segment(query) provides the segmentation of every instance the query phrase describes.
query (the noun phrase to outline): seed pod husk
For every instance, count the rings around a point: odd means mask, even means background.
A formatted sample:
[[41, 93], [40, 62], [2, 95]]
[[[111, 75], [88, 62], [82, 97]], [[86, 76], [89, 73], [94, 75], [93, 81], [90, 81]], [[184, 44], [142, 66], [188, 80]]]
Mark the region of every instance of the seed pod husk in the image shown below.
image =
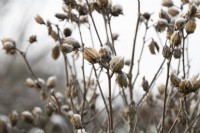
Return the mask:
[[105, 8], [108, 4], [108, 0], [97, 0], [97, 2], [99, 6], [104, 6]]
[[179, 85], [179, 90], [181, 93], [185, 93], [186, 91], [186, 80], [182, 80]]
[[179, 46], [181, 44], [182, 36], [181, 38], [181, 33], [178, 31], [174, 31], [170, 38], [170, 44], [175, 46]]
[[64, 14], [60, 13], [56, 13], [55, 16], [57, 18], [63, 21], [63, 20], [67, 19], [67, 16]]
[[45, 111], [46, 115], [50, 117], [53, 113], [55, 110], [55, 108], [53, 104], [49, 103], [45, 106]]
[[122, 88], [126, 88], [128, 84], [127, 77], [127, 75], [126, 74], [122, 72], [122, 73], [117, 74], [116, 81], [117, 84]]
[[60, 53], [59, 46], [57, 44], [52, 50], [52, 51], [51, 55], [54, 60], [58, 59], [59, 55], [60, 57]]
[[85, 59], [92, 64], [94, 64], [98, 62], [100, 58], [97, 51], [93, 48], [86, 47], [83, 49], [83, 53], [84, 59]]
[[65, 38], [63, 41], [62, 39], [63, 44], [67, 44], [72, 46], [73, 47], [73, 51], [76, 50], [77, 50], [81, 47], [79, 42], [75, 39], [71, 37], [69, 37]]
[[111, 59], [112, 52], [108, 46], [103, 46], [105, 47], [101, 47], [99, 51], [99, 55], [102, 62], [109, 62]]
[[185, 19], [181, 17], [180, 17], [176, 19], [175, 22], [175, 26], [177, 30], [182, 30], [183, 29], [186, 22], [186, 19]]
[[5, 50], [7, 54], [11, 54], [12, 55], [16, 53], [16, 44], [14, 40], [7, 38], [5, 39], [3, 39], [1, 40], [3, 45], [3, 49]]
[[182, 53], [180, 48], [175, 48], [177, 49], [174, 49], [173, 55], [175, 59], [179, 59], [180, 58]]
[[124, 66], [124, 57], [118, 56], [114, 56], [116, 57], [113, 57], [109, 63], [112, 71], [114, 72], [118, 72], [116, 73], [120, 72], [121, 72], [121, 71]]
[[168, 21], [169, 23], [170, 19], [170, 18], [166, 11], [165, 12], [162, 8], [159, 13], [159, 17]]
[[170, 15], [174, 17], [178, 15], [179, 13], [179, 12], [176, 8], [172, 7], [170, 7], [169, 9], [168, 7], [168, 12]]
[[169, 59], [171, 55], [171, 50], [166, 44], [163, 48], [162, 54], [164, 58]]
[[26, 81], [26, 85], [31, 88], [35, 87], [36, 86], [34, 80], [30, 79], [32, 78], [27, 78]]
[[172, 0], [163, 0], [162, 2], [162, 6], [166, 7], [170, 7], [174, 5]]
[[52, 76], [48, 78], [46, 84], [48, 88], [52, 88], [55, 87], [56, 83], [56, 77], [54, 76]]
[[27, 111], [25, 111], [21, 113], [21, 119], [26, 122], [29, 123], [33, 123], [34, 119], [34, 118], [31, 112]]
[[182, 4], [186, 4], [189, 3], [189, 0], [181, 0]]
[[64, 44], [63, 44], [60, 46], [61, 50], [64, 54], [71, 53], [73, 50], [74, 49], [72, 45]]
[[73, 31], [69, 28], [65, 28], [63, 32], [65, 36], [66, 37], [67, 37], [71, 36], [72, 32]]
[[159, 19], [155, 27], [158, 32], [161, 32], [165, 30], [165, 29], [168, 25], [168, 24], [167, 20], [163, 19]]
[[147, 12], [146, 12], [141, 15], [147, 20], [149, 20], [151, 16], [151, 14]]
[[43, 25], [41, 24], [45, 24], [45, 23], [42, 17], [38, 15], [35, 17], [35, 20], [37, 23]]
[[155, 49], [159, 52], [159, 47], [156, 41], [155, 42], [153, 38], [151, 42], [149, 45], [149, 49], [151, 54], [156, 54]]
[[32, 114], [36, 117], [40, 116], [42, 113], [42, 109], [39, 107], [34, 107], [33, 111], [32, 109]]
[[37, 36], [35, 35], [31, 35], [29, 38], [29, 43], [31, 44], [35, 42], [37, 42]]
[[191, 17], [195, 16], [195, 15], [197, 11], [197, 7], [195, 3], [191, 3], [189, 4], [188, 13], [189, 17]]
[[149, 90], [149, 84], [147, 80], [146, 80], [144, 76], [142, 79], [142, 87], [145, 92], [148, 92]]
[[15, 110], [13, 111], [9, 114], [9, 119], [12, 126], [13, 127], [15, 127], [17, 125], [19, 118], [19, 113]]
[[111, 13], [114, 17], [115, 15], [115, 17], [121, 15], [119, 14], [123, 14], [123, 10], [121, 6], [122, 5], [114, 5], [112, 8]]
[[81, 129], [82, 127], [81, 116], [78, 114], [73, 114], [70, 120], [70, 121], [75, 129]]
[[190, 19], [187, 23], [186, 22], [185, 29], [188, 35], [189, 34], [194, 33], [194, 32], [196, 28], [196, 23], [194, 19]]
[[196, 80], [193, 85], [194, 92], [195, 91], [197, 91], [200, 87], [200, 80]]
[[180, 79], [175, 75], [172, 73], [170, 77], [171, 84], [175, 87], [179, 87], [180, 82], [181, 84], [181, 79]]

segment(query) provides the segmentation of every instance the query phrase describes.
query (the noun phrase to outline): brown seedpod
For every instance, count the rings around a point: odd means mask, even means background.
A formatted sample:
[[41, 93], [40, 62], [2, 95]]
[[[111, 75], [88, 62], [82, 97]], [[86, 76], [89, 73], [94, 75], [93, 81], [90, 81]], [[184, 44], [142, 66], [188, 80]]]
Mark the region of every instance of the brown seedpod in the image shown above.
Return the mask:
[[12, 55], [16, 53], [16, 44], [14, 40], [7, 38], [5, 39], [3, 39], [1, 40], [3, 45], [3, 49], [5, 50], [7, 54], [11, 54]]
[[122, 72], [123, 73], [118, 73], [116, 79], [116, 83], [122, 88], [126, 88], [128, 84], [127, 77], [127, 75], [126, 74]]
[[13, 111], [9, 114], [9, 118], [11, 126], [14, 127], [17, 125], [19, 118], [19, 113], [15, 110]]
[[173, 55], [175, 59], [179, 59], [180, 58], [182, 53], [180, 48], [175, 48], [177, 49], [174, 49]]
[[170, 38], [170, 44], [175, 46], [179, 46], [181, 43], [182, 37], [180, 32], [178, 31], [174, 31]]
[[156, 41], [155, 42], [153, 38], [152, 40], [148, 46], [149, 46], [150, 53], [152, 54], [156, 54], [155, 49], [156, 49], [158, 53], [159, 51], [159, 47]]
[[166, 44], [163, 48], [162, 54], [164, 58], [169, 59], [171, 55], [171, 50]]
[[105, 47], [101, 47], [99, 51], [100, 60], [103, 62], [109, 62], [111, 59], [112, 52], [110, 48], [107, 46], [103, 46]]
[[121, 72], [121, 71], [124, 66], [124, 57], [118, 56], [114, 56], [116, 57], [113, 57], [109, 63], [112, 71], [114, 72], [118, 72], [116, 73], [120, 72]]
[[188, 35], [189, 34], [194, 33], [194, 32], [196, 28], [196, 23], [194, 19], [189, 19], [191, 20], [188, 20], [185, 26], [185, 29]]
[[171, 39], [170, 38], [173, 33], [173, 29], [168, 27], [166, 31], [166, 35], [167, 33], [166, 37], [167, 39]]
[[67, 19], [67, 18], [66, 14], [60, 13], [56, 13], [55, 16], [57, 18], [63, 21], [63, 20]]
[[35, 35], [31, 35], [29, 38], [29, 43], [31, 44], [35, 42], [37, 42], [37, 36]]
[[112, 33], [112, 40], [115, 41], [118, 39], [119, 35], [120, 34], [114, 33]]
[[31, 88], [35, 87], [36, 86], [34, 80], [30, 79], [32, 78], [27, 78], [26, 81], [26, 85]]
[[112, 8], [111, 12], [112, 16], [120, 16], [118, 15], [123, 14], [123, 10], [121, 5], [114, 5]]
[[85, 6], [87, 5], [78, 5], [77, 9], [79, 13], [80, 16], [85, 15], [87, 15], [88, 11], [87, 7]]
[[26, 122], [29, 123], [33, 123], [34, 119], [34, 118], [31, 112], [27, 111], [25, 111], [21, 113], [21, 119]]
[[57, 44], [52, 50], [52, 51], [51, 55], [54, 60], [58, 59], [59, 55], [60, 57], [60, 53], [59, 46]]
[[186, 4], [189, 3], [189, 0], [181, 0], [182, 4]]
[[73, 51], [74, 47], [71, 45], [66, 44], [62, 44], [60, 47], [61, 51], [65, 54], [70, 53]]
[[81, 129], [82, 127], [81, 116], [78, 114], [73, 114], [71, 117], [70, 121], [74, 128], [77, 129]]
[[168, 14], [169, 14], [174, 17], [178, 15], [179, 13], [179, 9], [178, 11], [175, 7], [172, 7], [168, 8]]
[[147, 80], [146, 80], [144, 76], [142, 79], [142, 84], [141, 84], [144, 91], [147, 92], [149, 91], [149, 84]]
[[170, 17], [167, 13], [167, 12], [162, 9], [161, 9], [159, 13], [159, 17], [162, 19], [164, 19], [168, 21], [169, 22], [170, 21]]
[[155, 29], [159, 32], [161, 32], [165, 30], [165, 29], [168, 25], [168, 23], [166, 19], [159, 19], [155, 27]]
[[45, 83], [44, 79], [38, 78], [38, 80], [34, 80], [35, 84], [35, 87], [39, 89], [41, 89], [44, 85], [45, 87]]
[[101, 6], [106, 7], [108, 4], [108, 0], [97, 0], [98, 5]]
[[178, 30], [182, 30], [184, 28], [186, 21], [187, 20], [181, 17], [180, 17], [176, 19], [175, 22], [175, 28]]
[[63, 45], [64, 44], [67, 44], [72, 46], [73, 47], [73, 51], [76, 50], [77, 50], [81, 47], [79, 42], [75, 39], [72, 37], [68, 37], [62, 40]]
[[166, 7], [170, 7], [174, 5], [172, 0], [162, 0], [162, 6]]
[[52, 30], [50, 34], [50, 35], [56, 42], [59, 38], [56, 32]]
[[175, 87], [179, 87], [180, 82], [181, 84], [181, 79], [179, 79], [176, 75], [172, 73], [170, 76], [170, 80], [172, 85]]
[[193, 90], [196, 91], [200, 88], [200, 79], [196, 80], [193, 84]]
[[39, 24], [45, 24], [45, 23], [42, 17], [38, 15], [35, 17], [35, 21]]
[[162, 84], [158, 86], [158, 90], [160, 95], [163, 95], [165, 91], [165, 85]]
[[151, 14], [147, 12], [146, 12], [142, 14], [143, 18], [146, 18], [144, 19], [149, 20], [151, 16]]
[[46, 92], [45, 92], [41, 90], [40, 93], [40, 100], [44, 101], [47, 97], [47, 96]]
[[83, 49], [83, 53], [84, 59], [85, 59], [92, 64], [94, 64], [98, 62], [99, 62], [100, 57], [99, 56], [98, 52], [93, 48], [86, 47]]
[[71, 36], [72, 32], [73, 31], [69, 28], [65, 28], [63, 32], [65, 36], [66, 37], [67, 37]]
[[192, 2], [192, 3], [189, 4], [188, 13], [189, 17], [191, 17], [195, 16], [196, 12], [197, 12], [197, 8], [196, 4]]
[[54, 76], [52, 76], [48, 78], [46, 84], [46, 85], [48, 88], [52, 88], [55, 87], [56, 83], [56, 77]]
[[39, 107], [34, 107], [32, 111], [32, 114], [36, 117], [40, 116], [42, 113], [42, 109]]

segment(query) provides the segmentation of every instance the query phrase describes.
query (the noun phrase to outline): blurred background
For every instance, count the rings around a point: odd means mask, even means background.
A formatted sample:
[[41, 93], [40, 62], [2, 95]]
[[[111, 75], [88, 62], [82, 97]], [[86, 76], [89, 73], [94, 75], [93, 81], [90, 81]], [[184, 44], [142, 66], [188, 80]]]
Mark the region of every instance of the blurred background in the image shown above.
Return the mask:
[[[30, 47], [28, 51], [27, 57], [35, 73], [40, 77], [46, 80], [50, 76], [55, 75], [58, 81], [56, 89], [63, 91], [65, 86], [64, 82], [64, 67], [62, 57], [55, 61], [51, 57], [51, 49], [57, 44], [52, 38], [48, 37], [47, 27], [39, 25], [35, 22], [34, 17], [38, 14], [45, 20], [49, 20], [54, 23], [59, 23], [59, 21], [54, 17], [56, 13], [62, 13], [62, 7], [63, 3], [62, 0], [0, 0], [0, 39], [7, 38], [11, 38], [16, 41], [18, 48], [24, 51], [29, 44], [28, 40], [30, 35], [37, 35], [37, 42]], [[13, 56], [8, 55], [2, 50], [2, 46], [0, 43], [0, 114], [6, 114], [15, 108], [20, 111], [26, 109], [26, 110], [34, 106], [42, 106], [46, 102], [40, 102], [38, 91], [29, 89], [25, 85], [26, 78], [31, 76], [22, 58], [17, 54]], [[113, 32], [119, 34], [119, 38], [115, 45], [118, 55], [124, 56], [126, 60], [130, 59], [137, 15], [137, 1], [129, 0], [113, 0], [113, 4], [120, 4], [123, 9], [123, 15], [117, 18], [113, 18], [111, 23]], [[147, 80], [151, 81], [163, 59], [162, 55], [151, 55], [148, 48], [148, 42], [145, 46], [144, 53], [141, 63], [141, 70], [139, 79], [134, 91], [136, 91], [135, 96], [136, 101], [144, 92], [141, 87], [141, 80], [144, 74]], [[197, 28], [194, 34], [189, 38], [189, 53], [191, 64], [191, 75], [198, 74], [200, 71], [200, 66], [198, 62], [200, 61], [199, 51], [200, 47], [199, 42], [199, 35], [200, 31], [199, 24], [199, 19], [197, 22]], [[141, 13], [148, 12], [153, 14], [152, 17], [152, 24], [158, 20], [158, 13], [161, 8], [160, 4], [162, 0], [150, 0], [152, 1], [141, 0]], [[106, 42], [106, 39], [103, 21], [102, 17], [95, 12], [94, 16], [97, 28], [104, 43]], [[139, 57], [142, 43], [142, 38], [144, 34], [144, 26], [142, 23], [139, 30], [136, 49], [136, 62]], [[147, 38], [153, 37], [159, 44], [161, 50], [165, 40], [165, 35], [160, 34], [160, 41], [154, 29], [150, 29], [147, 34]], [[91, 41], [88, 35], [90, 33], [86, 30], [86, 26], [82, 25], [81, 29], [82, 29], [84, 41], [87, 46], [92, 46]], [[80, 41], [77, 26], [66, 23], [60, 24], [61, 28], [67, 26], [73, 28], [73, 37]], [[156, 86], [165, 81], [165, 68], [163, 72], [160, 76], [155, 85]], [[92, 32], [94, 39], [95, 46], [98, 50], [99, 44], [96, 34], [92, 26]], [[86, 68], [86, 76], [89, 76], [90, 70]], [[137, 63], [136, 65], [133, 73], [136, 73], [137, 69]], [[174, 1], [178, 6], [179, 1]], [[90, 68], [91, 66], [86, 63], [86, 65]], [[103, 77], [99, 80], [103, 82]], [[172, 63], [176, 64], [177, 60]], [[152, 91], [158, 92], [156, 89]]]

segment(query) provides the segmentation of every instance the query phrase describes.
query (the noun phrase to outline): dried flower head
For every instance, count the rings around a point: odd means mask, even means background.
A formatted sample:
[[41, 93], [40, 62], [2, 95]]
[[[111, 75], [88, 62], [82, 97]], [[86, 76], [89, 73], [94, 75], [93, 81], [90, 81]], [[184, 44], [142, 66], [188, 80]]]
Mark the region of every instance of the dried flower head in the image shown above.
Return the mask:
[[174, 5], [172, 0], [162, 0], [162, 6], [166, 7], [170, 7]]
[[35, 83], [34, 80], [30, 79], [32, 78], [27, 78], [26, 81], [26, 85], [31, 88], [35, 87]]
[[158, 32], [161, 32], [165, 30], [165, 29], [168, 25], [168, 24], [167, 20], [163, 19], [159, 19], [155, 27]]
[[169, 9], [168, 7], [168, 14], [169, 14], [174, 17], [178, 15], [179, 14], [179, 10], [174, 7], [170, 7]]
[[21, 113], [21, 119], [26, 122], [29, 123], [33, 123], [34, 119], [34, 118], [31, 112], [27, 111], [25, 111]]
[[179, 79], [176, 75], [172, 73], [170, 76], [170, 80], [172, 85], [175, 87], [179, 87], [180, 82], [181, 84], [181, 79]]
[[67, 44], [72, 46], [73, 47], [73, 51], [76, 50], [78, 50], [80, 47], [80, 43], [75, 39], [71, 37], [68, 37], [62, 40], [63, 44]]
[[174, 31], [170, 38], [170, 44], [175, 46], [179, 46], [181, 43], [182, 37], [180, 32], [178, 31]]
[[128, 84], [127, 77], [127, 75], [126, 74], [122, 72], [123, 73], [118, 73], [116, 79], [116, 83], [122, 88], [126, 88]]
[[41, 24], [45, 24], [45, 23], [42, 17], [38, 15], [35, 17], [35, 20], [37, 23], [43, 25]]
[[155, 49], [156, 49], [158, 53], [159, 51], [159, 47], [156, 41], [155, 42], [153, 38], [152, 40], [148, 46], [149, 46], [150, 53], [152, 54], [156, 54]]
[[15, 54], [16, 50], [16, 44], [14, 40], [6, 38], [7, 39], [3, 39], [1, 40], [3, 45], [3, 49], [5, 50], [7, 54], [11, 54], [11, 55]]
[[149, 84], [147, 80], [146, 80], [144, 76], [142, 79], [142, 84], [141, 84], [144, 91], [147, 92], [149, 91]]
[[57, 44], [52, 50], [51, 56], [54, 60], [58, 59], [59, 55], [60, 57], [60, 52], [59, 47]]
[[175, 22], [175, 28], [178, 30], [182, 30], [183, 29], [186, 22], [186, 19], [185, 19], [181, 17], [180, 17], [176, 19]]
[[116, 57], [113, 57], [109, 63], [112, 71], [115, 72], [117, 72], [118, 73], [119, 71], [119, 74], [124, 66], [124, 57], [118, 56], [114, 56]]
[[111, 12], [112, 16], [118, 16], [122, 14], [123, 14], [123, 10], [121, 5], [114, 5], [112, 8]]
[[162, 54], [164, 58], [169, 59], [171, 55], [171, 50], [166, 44], [163, 48]]
[[56, 76], [52, 76], [48, 78], [46, 84], [48, 88], [52, 88], [55, 87], [56, 83]]
[[112, 52], [110, 48], [107, 46], [103, 46], [105, 47], [101, 47], [99, 51], [100, 60], [103, 62], [109, 62], [111, 59]]
[[83, 49], [83, 53], [84, 59], [85, 59], [92, 64], [94, 64], [98, 62], [99, 62], [100, 57], [99, 56], [98, 52], [93, 48], [86, 47]]
[[71, 45], [69, 45], [65, 43], [60, 46], [61, 51], [65, 54], [70, 53], [73, 51], [74, 47]]
[[12, 126], [13, 127], [15, 127], [17, 125], [19, 118], [19, 113], [15, 110], [13, 111], [9, 114], [9, 119]]
[[31, 44], [35, 42], [37, 42], [37, 36], [35, 35], [31, 35], [29, 38], [29, 43]]
[[63, 32], [65, 36], [66, 37], [67, 37], [71, 36], [72, 32], [72, 30], [71, 29], [67, 27], [68, 28], [65, 28]]
[[81, 129], [82, 127], [81, 116], [78, 114], [73, 114], [70, 121], [71, 121], [72, 124], [75, 129]]
[[188, 35], [189, 34], [194, 33], [194, 32], [196, 28], [196, 23], [194, 19], [189, 19], [191, 20], [188, 20], [185, 26], [185, 29]]
[[182, 53], [180, 48], [175, 48], [173, 54], [173, 55], [175, 59], [179, 59], [180, 58]]

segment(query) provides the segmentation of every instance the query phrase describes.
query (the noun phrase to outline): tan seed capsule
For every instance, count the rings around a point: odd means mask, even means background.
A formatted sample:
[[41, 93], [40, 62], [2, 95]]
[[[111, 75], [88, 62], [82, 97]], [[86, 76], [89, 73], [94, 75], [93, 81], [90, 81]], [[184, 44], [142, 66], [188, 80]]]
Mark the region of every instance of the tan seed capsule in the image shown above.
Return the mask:
[[60, 53], [59, 46], [57, 44], [52, 50], [52, 51], [51, 55], [54, 60], [58, 59], [59, 55], [60, 57]]
[[186, 22], [186, 19], [185, 19], [181, 17], [180, 17], [176, 19], [175, 22], [175, 26], [177, 30], [182, 30], [183, 29]]
[[35, 87], [35, 83], [34, 80], [30, 79], [32, 78], [27, 78], [26, 81], [26, 85], [31, 88]]
[[179, 12], [176, 8], [172, 7], [170, 7], [169, 9], [168, 7], [168, 12], [170, 15], [174, 17], [178, 15], [179, 13]]
[[197, 7], [195, 3], [190, 3], [189, 6], [188, 11], [188, 15], [191, 17], [195, 16], [195, 15], [197, 11]]
[[173, 55], [175, 59], [179, 59], [180, 58], [182, 53], [180, 48], [175, 48], [177, 49], [174, 49]]
[[75, 129], [81, 129], [82, 127], [81, 116], [78, 114], [73, 114], [70, 121], [71, 121], [72, 124]]
[[69, 28], [65, 28], [63, 32], [65, 36], [66, 37], [67, 37], [71, 36], [72, 32], [73, 31]]
[[71, 37], [68, 37], [63, 40], [62, 41], [64, 45], [65, 43], [72, 46], [73, 48], [73, 50], [77, 50], [81, 47], [79, 42], [75, 39]]
[[179, 85], [179, 91], [182, 93], [186, 93], [186, 80], [182, 80]]
[[29, 123], [33, 123], [34, 119], [34, 118], [31, 112], [27, 111], [25, 111], [21, 113], [21, 119], [26, 122]]
[[147, 12], [146, 12], [141, 15], [147, 20], [149, 20], [151, 16], [151, 14]]
[[186, 32], [189, 34], [194, 33], [194, 32], [196, 28], [196, 23], [194, 19], [191, 19], [186, 23], [185, 28]]
[[186, 4], [189, 3], [189, 0], [181, 0], [182, 4]]
[[35, 35], [33, 35], [29, 37], [29, 43], [31, 44], [35, 42], [37, 42], [37, 36]]
[[165, 30], [165, 29], [168, 25], [168, 24], [167, 20], [163, 19], [159, 19], [155, 27], [158, 32], [161, 32]]
[[104, 7], [108, 5], [108, 0], [97, 0], [98, 5], [100, 6], [104, 6]]
[[123, 14], [123, 10], [121, 5], [115, 5], [112, 7], [111, 14], [114, 16], [120, 16], [118, 15]]
[[175, 87], [179, 87], [179, 85], [181, 81], [177, 76], [172, 73], [170, 77], [171, 84]]
[[83, 49], [83, 53], [84, 59], [85, 59], [92, 64], [94, 64], [98, 62], [99, 62], [100, 57], [99, 56], [97, 51], [93, 48], [86, 47]]
[[50, 34], [51, 37], [56, 41], [59, 39], [57, 33], [56, 32], [52, 30]]
[[160, 95], [163, 95], [165, 90], [165, 85], [162, 84], [158, 86], [158, 90]]
[[194, 92], [195, 91], [197, 91], [200, 87], [200, 79], [198, 80], [196, 80], [193, 85]]
[[124, 66], [124, 57], [118, 56], [114, 56], [116, 57], [113, 57], [109, 63], [112, 71], [115, 72], [121, 72], [121, 71]]
[[36, 117], [40, 116], [42, 113], [42, 109], [39, 107], [34, 107], [33, 111], [32, 109], [32, 114]]
[[19, 118], [19, 113], [15, 110], [13, 111], [9, 114], [9, 119], [12, 126], [13, 127], [15, 127], [17, 125]]
[[164, 19], [168, 21], [170, 21], [170, 18], [166, 11], [165, 12], [162, 8], [159, 13], [159, 17], [162, 19]]
[[60, 13], [56, 13], [55, 16], [57, 18], [61, 20], [63, 20], [67, 19], [67, 16], [64, 14]]
[[156, 54], [155, 49], [156, 49], [158, 53], [159, 51], [159, 47], [156, 41], [155, 42], [153, 38], [151, 42], [149, 45], [149, 49], [151, 54]]
[[166, 7], [170, 7], [174, 5], [172, 0], [162, 0], [162, 6]]
[[16, 44], [14, 40], [7, 38], [5, 39], [3, 39], [1, 40], [3, 45], [3, 49], [5, 50], [7, 54], [11, 54], [12, 55], [16, 53]]
[[179, 46], [181, 43], [181, 41], [182, 37], [180, 32], [178, 31], [174, 31], [170, 38], [170, 44], [175, 46]]
[[54, 76], [52, 76], [48, 78], [46, 84], [48, 88], [52, 88], [55, 87], [56, 83], [56, 77]]
[[171, 55], [171, 50], [166, 44], [163, 48], [162, 54], [164, 58], [165, 58], [169, 59]]
[[142, 79], [142, 87], [145, 92], [148, 92], [149, 90], [149, 84], [147, 80], [146, 80], [144, 76]]
[[192, 92], [193, 86], [192, 82], [190, 80], [186, 80], [186, 83], [185, 84], [187, 93], [188, 93]]
[[127, 75], [126, 74], [122, 72], [122, 73], [117, 74], [116, 81], [117, 84], [122, 88], [126, 88], [128, 84], [127, 77]]
[[60, 46], [61, 50], [64, 54], [71, 53], [73, 50], [74, 49], [72, 45], [64, 44], [63, 44]]
[[99, 51], [99, 55], [102, 62], [109, 62], [111, 59], [112, 52], [108, 46], [103, 46], [105, 47], [101, 47]]
[[39, 24], [45, 24], [45, 23], [42, 17], [38, 15], [35, 17], [35, 21]]

